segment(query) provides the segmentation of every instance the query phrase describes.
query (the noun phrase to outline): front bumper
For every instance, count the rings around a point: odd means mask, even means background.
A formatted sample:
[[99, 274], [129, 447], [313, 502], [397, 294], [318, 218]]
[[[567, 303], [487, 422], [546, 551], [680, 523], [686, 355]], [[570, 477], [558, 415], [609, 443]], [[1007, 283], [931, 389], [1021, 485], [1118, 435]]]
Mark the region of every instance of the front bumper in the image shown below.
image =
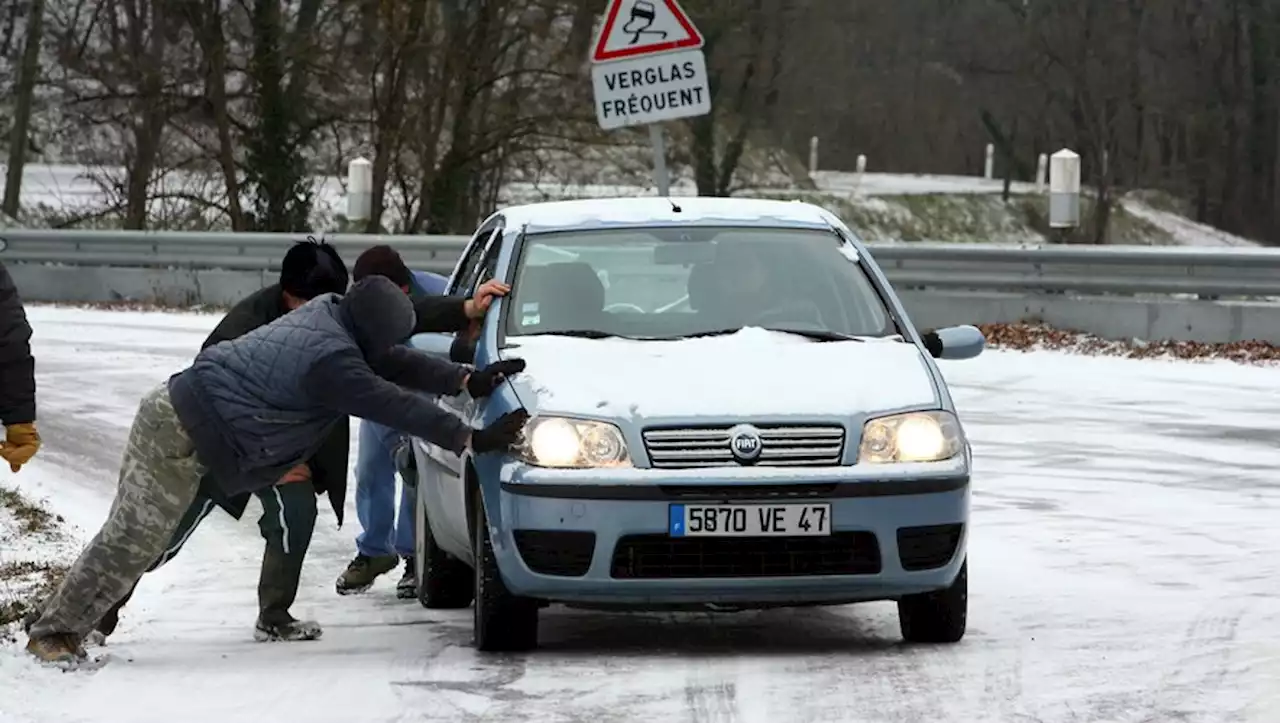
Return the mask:
[[[506, 585], [515, 594], [566, 603], [645, 608], [716, 604], [741, 607], [840, 603], [890, 599], [949, 586], [965, 558], [970, 495], [967, 459], [902, 468], [891, 474], [855, 467], [755, 470], [755, 475], [737, 469], [657, 470], [547, 470], [512, 464], [504, 465], [499, 482], [484, 485], [495, 551]], [[669, 538], [669, 504], [701, 502], [781, 503], [830, 502], [833, 536], [798, 538]]]

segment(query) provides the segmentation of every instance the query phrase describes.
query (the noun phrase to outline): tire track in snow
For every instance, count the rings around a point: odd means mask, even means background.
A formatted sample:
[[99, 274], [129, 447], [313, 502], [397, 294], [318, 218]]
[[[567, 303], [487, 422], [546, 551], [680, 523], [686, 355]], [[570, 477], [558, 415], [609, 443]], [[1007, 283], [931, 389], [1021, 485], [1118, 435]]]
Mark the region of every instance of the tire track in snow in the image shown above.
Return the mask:
[[1241, 621], [1248, 609], [1239, 605], [1224, 605], [1217, 602], [1206, 605], [1186, 628], [1175, 655], [1174, 667], [1163, 675], [1157, 688], [1153, 691], [1148, 704], [1152, 711], [1142, 723], [1162, 723], [1166, 721], [1203, 720], [1196, 713], [1203, 714], [1203, 709], [1197, 711], [1195, 703], [1207, 693], [1220, 691], [1232, 669], [1231, 662]]

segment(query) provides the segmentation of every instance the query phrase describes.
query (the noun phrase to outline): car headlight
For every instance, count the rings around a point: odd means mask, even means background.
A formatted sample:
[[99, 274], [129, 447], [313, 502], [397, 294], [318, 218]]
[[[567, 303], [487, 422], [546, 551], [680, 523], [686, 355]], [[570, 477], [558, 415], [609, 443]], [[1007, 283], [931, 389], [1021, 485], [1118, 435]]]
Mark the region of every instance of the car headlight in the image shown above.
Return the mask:
[[863, 463], [929, 462], [947, 460], [958, 454], [963, 448], [964, 442], [958, 421], [953, 414], [943, 411], [927, 411], [888, 416], [868, 420], [864, 425], [857, 461]]
[[621, 431], [614, 425], [602, 422], [561, 417], [543, 417], [532, 419], [525, 428], [523, 442], [517, 450], [519, 457], [533, 465], [556, 468], [591, 468], [631, 466], [628, 450]]

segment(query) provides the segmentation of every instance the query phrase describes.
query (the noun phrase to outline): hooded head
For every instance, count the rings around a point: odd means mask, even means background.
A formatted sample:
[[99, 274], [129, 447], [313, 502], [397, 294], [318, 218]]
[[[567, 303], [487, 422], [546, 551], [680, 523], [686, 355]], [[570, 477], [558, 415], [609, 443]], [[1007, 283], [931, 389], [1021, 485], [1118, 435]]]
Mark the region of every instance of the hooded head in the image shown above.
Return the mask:
[[377, 355], [392, 346], [404, 342], [411, 336], [416, 320], [415, 310], [411, 300], [395, 283], [383, 276], [370, 276], [354, 283], [339, 303], [343, 321], [353, 333], [363, 353], [367, 356]]

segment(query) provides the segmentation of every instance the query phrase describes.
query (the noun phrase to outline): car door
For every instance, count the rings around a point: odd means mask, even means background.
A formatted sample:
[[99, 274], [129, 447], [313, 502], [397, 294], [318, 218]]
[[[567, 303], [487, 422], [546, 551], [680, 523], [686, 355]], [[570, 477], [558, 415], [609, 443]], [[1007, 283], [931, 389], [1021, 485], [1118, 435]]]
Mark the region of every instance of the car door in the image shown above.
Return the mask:
[[[443, 547], [448, 550], [469, 549], [470, 539], [468, 532], [465, 496], [464, 458], [450, 450], [423, 441], [431, 469], [429, 498], [434, 509], [436, 502], [444, 514], [431, 518], [432, 530]], [[448, 296], [471, 297], [480, 284], [492, 275], [501, 246], [503, 226], [500, 219], [495, 219], [481, 229], [468, 252], [455, 270], [446, 290]], [[478, 416], [475, 401], [465, 394], [454, 396], [438, 396], [437, 402], [441, 407], [473, 426]]]

